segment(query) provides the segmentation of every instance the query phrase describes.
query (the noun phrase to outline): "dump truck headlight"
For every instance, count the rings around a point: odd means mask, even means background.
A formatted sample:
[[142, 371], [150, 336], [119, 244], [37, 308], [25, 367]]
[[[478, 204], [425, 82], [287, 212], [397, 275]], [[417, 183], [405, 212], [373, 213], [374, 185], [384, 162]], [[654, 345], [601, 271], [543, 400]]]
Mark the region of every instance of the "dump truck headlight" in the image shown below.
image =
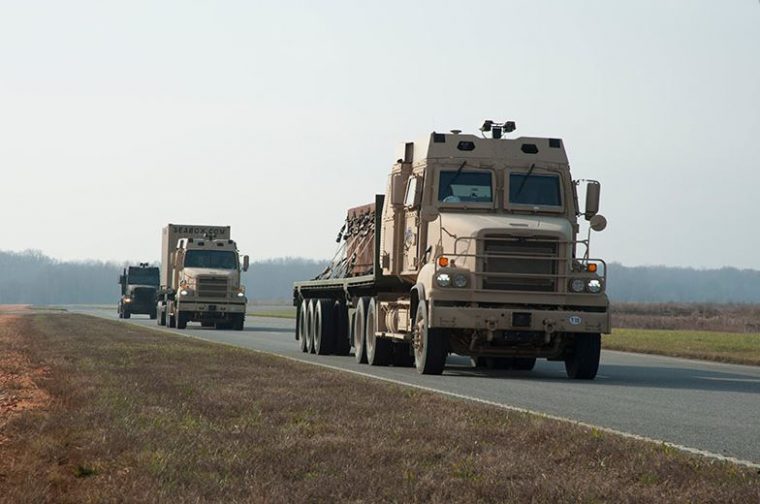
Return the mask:
[[596, 279], [592, 279], [587, 282], [587, 284], [586, 288], [588, 292], [596, 294], [601, 292], [602, 288], [602, 284], [600, 280]]
[[436, 277], [436, 283], [441, 287], [447, 287], [452, 284], [451, 283], [451, 276], [447, 273], [438, 273]]
[[586, 288], [586, 281], [582, 279], [573, 279], [570, 283], [570, 290], [573, 292], [577, 293], [584, 292]]

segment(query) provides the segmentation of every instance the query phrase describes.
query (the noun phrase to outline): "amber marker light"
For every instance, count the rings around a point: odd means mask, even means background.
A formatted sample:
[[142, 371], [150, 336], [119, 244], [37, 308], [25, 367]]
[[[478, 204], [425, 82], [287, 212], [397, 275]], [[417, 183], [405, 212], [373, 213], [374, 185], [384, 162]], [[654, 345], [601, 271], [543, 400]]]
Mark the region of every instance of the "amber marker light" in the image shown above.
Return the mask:
[[447, 267], [449, 264], [449, 260], [447, 257], [443, 256], [442, 256], [438, 258], [438, 263], [439, 267]]
[[597, 264], [591, 263], [592, 264], [588, 264], [587, 270], [588, 272], [595, 273], [597, 270]]

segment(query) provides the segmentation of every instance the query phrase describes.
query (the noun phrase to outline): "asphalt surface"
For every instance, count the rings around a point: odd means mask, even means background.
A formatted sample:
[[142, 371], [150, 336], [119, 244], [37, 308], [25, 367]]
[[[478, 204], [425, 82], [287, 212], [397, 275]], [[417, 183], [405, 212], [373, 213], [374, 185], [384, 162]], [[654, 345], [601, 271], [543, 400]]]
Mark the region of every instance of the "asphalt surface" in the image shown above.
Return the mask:
[[[301, 353], [294, 337], [295, 320], [258, 317], [248, 317], [244, 331], [226, 331], [203, 328], [191, 322], [186, 330], [170, 329], [178, 334], [272, 353], [308, 362], [315, 362], [427, 388], [553, 415], [709, 452], [760, 465], [760, 367], [733, 365], [603, 350], [599, 374], [593, 382], [567, 380], [562, 362], [539, 360], [532, 372], [477, 370], [470, 367], [468, 359], [452, 355], [443, 376], [421, 376], [412, 368], [376, 367], [356, 364], [353, 357], [319, 356]], [[114, 309], [68, 307], [69, 310], [118, 320]], [[157, 322], [134, 315], [130, 320], [124, 322], [155, 328]]]

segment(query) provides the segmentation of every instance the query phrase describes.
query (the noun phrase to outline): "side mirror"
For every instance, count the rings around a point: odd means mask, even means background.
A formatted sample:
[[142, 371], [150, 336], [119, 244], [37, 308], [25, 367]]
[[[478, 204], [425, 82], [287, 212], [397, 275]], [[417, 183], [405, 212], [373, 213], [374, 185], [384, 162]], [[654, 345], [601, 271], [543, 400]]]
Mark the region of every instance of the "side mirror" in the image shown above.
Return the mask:
[[600, 191], [601, 185], [595, 181], [588, 181], [586, 193], [585, 214], [585, 218], [589, 220], [598, 213], [599, 209], [600, 195]]
[[119, 278], [119, 282], [117, 282], [121, 285], [125, 285], [125, 279], [126, 281], [125, 275], [120, 275]]
[[595, 214], [590, 220], [590, 228], [595, 231], [599, 232], [603, 230], [607, 227], [607, 221], [605, 217], [600, 214]]
[[248, 255], [244, 255], [243, 258], [243, 266], [242, 268], [244, 272], [248, 271], [249, 267], [249, 257]]
[[408, 179], [404, 200], [404, 206], [407, 208], [414, 208], [420, 205], [421, 199], [421, 189], [418, 177], [413, 176]]

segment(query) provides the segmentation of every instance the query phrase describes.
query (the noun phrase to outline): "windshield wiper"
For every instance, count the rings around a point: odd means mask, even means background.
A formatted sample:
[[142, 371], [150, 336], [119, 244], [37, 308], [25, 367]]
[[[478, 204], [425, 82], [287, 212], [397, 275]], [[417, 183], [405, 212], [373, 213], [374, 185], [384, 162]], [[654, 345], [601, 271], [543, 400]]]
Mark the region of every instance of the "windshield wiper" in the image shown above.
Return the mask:
[[462, 163], [455, 174], [449, 182], [446, 187], [446, 191], [450, 191], [451, 187], [461, 174], [466, 164], [466, 161], [463, 161]]
[[525, 186], [527, 182], [535, 167], [535, 163], [532, 163], [529, 169], [517, 191], [515, 194], [515, 198], [520, 195], [521, 192]]

